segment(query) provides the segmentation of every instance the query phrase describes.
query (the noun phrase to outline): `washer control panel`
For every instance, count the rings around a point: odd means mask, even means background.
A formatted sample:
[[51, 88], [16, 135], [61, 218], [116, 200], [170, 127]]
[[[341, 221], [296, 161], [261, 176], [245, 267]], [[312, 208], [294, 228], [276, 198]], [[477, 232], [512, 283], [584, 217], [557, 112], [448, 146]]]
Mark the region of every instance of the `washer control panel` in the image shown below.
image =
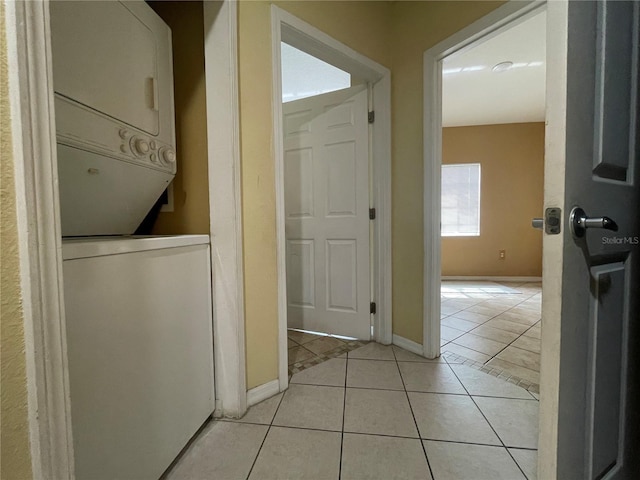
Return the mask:
[[137, 160], [147, 161], [154, 166], [162, 168], [175, 173], [176, 155], [175, 151], [170, 145], [166, 145], [150, 137], [145, 136], [139, 132], [125, 128], [120, 128], [118, 134], [121, 140], [120, 151], [126, 154], [132, 154]]
[[172, 147], [156, 140], [150, 137], [145, 136], [139, 132], [125, 128], [120, 128], [118, 134], [121, 140], [120, 151], [125, 154], [131, 154], [138, 159], [143, 160], [147, 160], [152, 164], [156, 166], [165, 168], [171, 171], [175, 171], [176, 153]]
[[176, 174], [176, 160], [177, 156], [173, 145], [156, 136], [156, 137], [114, 120], [56, 94], [57, 139], [59, 143], [116, 158], [172, 174]]

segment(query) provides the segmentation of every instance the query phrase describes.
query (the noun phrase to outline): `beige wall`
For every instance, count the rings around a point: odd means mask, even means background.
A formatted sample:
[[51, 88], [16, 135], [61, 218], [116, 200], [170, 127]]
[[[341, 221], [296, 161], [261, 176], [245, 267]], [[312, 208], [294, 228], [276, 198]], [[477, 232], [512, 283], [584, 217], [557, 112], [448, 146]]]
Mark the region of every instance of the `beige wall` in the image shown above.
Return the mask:
[[[393, 332], [416, 342], [422, 343], [422, 263], [423, 259], [422, 184], [422, 56], [424, 51], [499, 6], [503, 2], [328, 2], [302, 1], [274, 3], [370, 58], [392, 69], [393, 148], [392, 185], [393, 217], [392, 221], [393, 249]], [[245, 303], [248, 388], [251, 388], [277, 378], [277, 304], [274, 166], [272, 137], [270, 22], [269, 13], [271, 1], [239, 2], [239, 61], [245, 279]]]
[[154, 234], [209, 234], [209, 209], [206, 106], [204, 61], [204, 38], [203, 7], [201, 1], [155, 1], [150, 3], [153, 8], [172, 29], [176, 124], [177, 160], [177, 173], [173, 182], [174, 204], [174, 212], [160, 213], [154, 228]]
[[[443, 164], [470, 163], [481, 163], [481, 190], [480, 237], [442, 237], [442, 276], [541, 276], [542, 260], [542, 232], [531, 228], [531, 218], [543, 215], [544, 123], [523, 123], [519, 124], [493, 125], [447, 128], [443, 129]], [[499, 250], [506, 250], [506, 259], [499, 259]]]
[[423, 280], [423, 137], [422, 133], [423, 125], [423, 52], [498, 7], [503, 2], [449, 2], [445, 1], [429, 2], [400, 1], [393, 4], [391, 23], [393, 44], [392, 87], [392, 115], [393, 161], [392, 170], [393, 298], [393, 333], [422, 344]]
[[[278, 357], [277, 288], [275, 210], [275, 180], [272, 136], [271, 33], [270, 12], [271, 2], [239, 2], [239, 65], [243, 207], [247, 375], [248, 389], [277, 378]], [[275, 2], [281, 7], [383, 65], [390, 66], [390, 53], [388, 33], [389, 3], [385, 2]]]
[[8, 92], [8, 74], [4, 11], [4, 1], [0, 5], [0, 200], [1, 207], [0, 228], [0, 267], [1, 273], [0, 292], [0, 337], [1, 341], [0, 360], [0, 479], [27, 479], [32, 477], [27, 410], [27, 397], [23, 316], [20, 289], [18, 242], [16, 219], [15, 190]]

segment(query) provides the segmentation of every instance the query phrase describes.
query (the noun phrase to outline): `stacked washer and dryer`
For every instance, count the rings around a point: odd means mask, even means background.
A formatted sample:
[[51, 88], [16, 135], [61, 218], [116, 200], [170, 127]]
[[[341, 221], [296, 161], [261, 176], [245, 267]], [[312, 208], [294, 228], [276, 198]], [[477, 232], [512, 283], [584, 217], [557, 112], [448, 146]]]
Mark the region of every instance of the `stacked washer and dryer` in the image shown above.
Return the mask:
[[173, 179], [177, 164], [175, 140], [171, 30], [144, 1], [53, 1], [50, 6], [57, 141], [67, 340], [76, 479], [126, 478], [157, 479], [214, 410], [210, 247], [208, 235], [189, 235], [142, 237], [132, 235]]

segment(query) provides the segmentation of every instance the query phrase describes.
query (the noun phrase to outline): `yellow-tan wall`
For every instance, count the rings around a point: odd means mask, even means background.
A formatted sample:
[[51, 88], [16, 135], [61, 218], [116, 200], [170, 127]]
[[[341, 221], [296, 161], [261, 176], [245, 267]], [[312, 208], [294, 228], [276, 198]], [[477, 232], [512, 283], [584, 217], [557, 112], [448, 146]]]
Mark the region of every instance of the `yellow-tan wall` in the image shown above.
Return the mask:
[[[481, 175], [480, 235], [472, 237], [442, 237], [442, 276], [541, 276], [542, 262], [542, 232], [531, 228], [531, 218], [543, 216], [544, 123], [511, 124], [443, 128], [443, 164], [481, 163]], [[499, 250], [506, 250], [505, 260], [499, 258]]]
[[[300, 1], [274, 3], [352, 48], [392, 70], [392, 133], [393, 153], [392, 164], [393, 307], [393, 332], [418, 343], [422, 343], [422, 265], [423, 261], [422, 182], [422, 57], [425, 50], [498, 7], [504, 2], [359, 2]], [[271, 1], [239, 3], [239, 62], [245, 282], [246, 347], [247, 355], [247, 384], [251, 388], [277, 378], [277, 312], [274, 166], [272, 136], [270, 15]]]
[[209, 234], [209, 224], [208, 165], [206, 104], [204, 58], [204, 39], [203, 6], [201, 1], [154, 1], [149, 4], [159, 14], [172, 30], [176, 122], [177, 163], [177, 173], [173, 182], [174, 212], [161, 212], [154, 227], [153, 234]]
[[0, 5], [0, 201], [1, 206], [0, 227], [0, 268], [1, 272], [0, 291], [0, 337], [1, 341], [0, 364], [0, 478], [10, 480], [22, 480], [32, 478], [27, 409], [27, 398], [24, 332], [20, 285], [14, 174], [8, 92], [8, 75], [4, 7], [4, 1]]
[[400, 1], [393, 4], [391, 23], [393, 44], [392, 88], [392, 194], [393, 330], [395, 334], [421, 344], [423, 332], [422, 318], [423, 306], [423, 124], [423, 52], [500, 6], [503, 2], [472, 1], [468, 2], [444, 1], [429, 2], [413, 1]]
[[[277, 378], [278, 356], [277, 288], [275, 210], [275, 177], [272, 138], [272, 81], [270, 1], [259, 2], [239, 2], [239, 65], [243, 210], [247, 383], [251, 388]], [[388, 22], [391, 5], [387, 2], [276, 2], [277, 5], [385, 66], [391, 67], [391, 58]]]

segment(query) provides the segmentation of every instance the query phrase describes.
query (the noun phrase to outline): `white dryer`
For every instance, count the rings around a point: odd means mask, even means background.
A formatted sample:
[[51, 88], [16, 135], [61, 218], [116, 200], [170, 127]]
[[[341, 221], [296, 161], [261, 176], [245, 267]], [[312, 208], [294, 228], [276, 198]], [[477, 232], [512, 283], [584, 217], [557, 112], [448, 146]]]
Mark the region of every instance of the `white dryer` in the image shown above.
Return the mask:
[[145, 2], [93, 1], [55, 1], [50, 3], [53, 65], [62, 229], [63, 236], [132, 234], [174, 177], [176, 170], [171, 30]]

